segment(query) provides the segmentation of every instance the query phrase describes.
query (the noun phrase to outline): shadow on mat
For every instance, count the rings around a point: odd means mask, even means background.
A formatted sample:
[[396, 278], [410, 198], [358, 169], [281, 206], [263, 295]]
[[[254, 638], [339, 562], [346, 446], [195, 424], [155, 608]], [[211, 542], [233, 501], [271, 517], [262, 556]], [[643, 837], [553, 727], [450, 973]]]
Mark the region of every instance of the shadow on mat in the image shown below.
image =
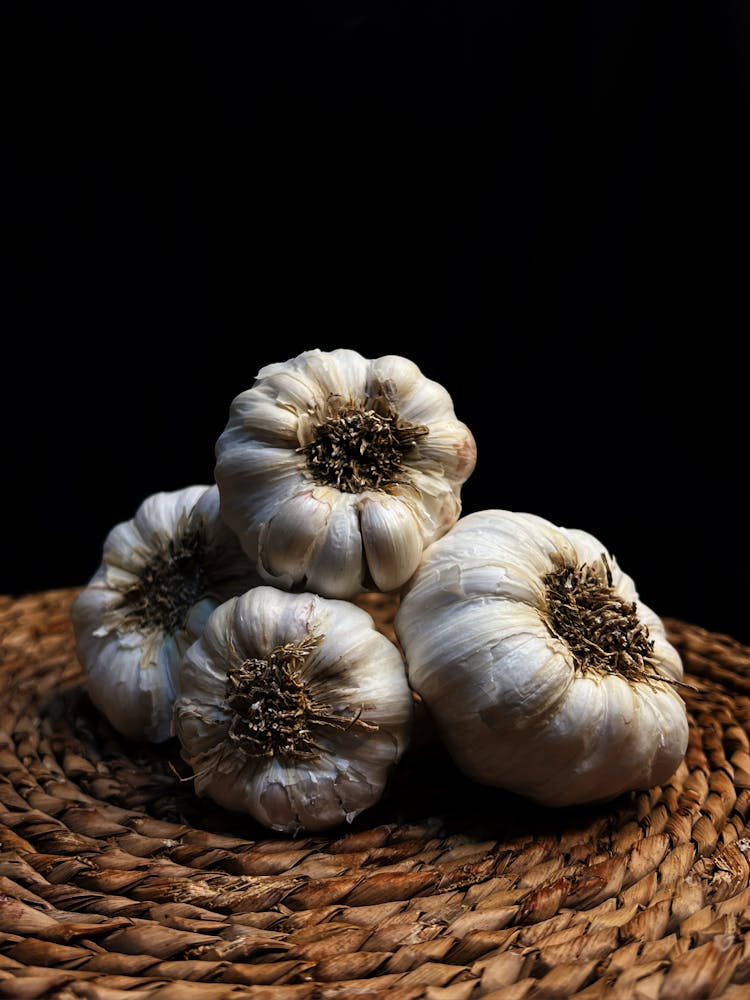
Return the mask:
[[[514, 794], [475, 783], [461, 773], [434, 734], [429, 733], [409, 749], [393, 771], [382, 799], [353, 820], [313, 838], [331, 841], [378, 826], [423, 828], [427, 837], [460, 837], [462, 842], [493, 840], [507, 843], [522, 838], [571, 836], [571, 831], [600, 826], [602, 839], [636, 817], [636, 795], [624, 795], [608, 803], [552, 809], [538, 806]], [[228, 811], [195, 794], [189, 766], [182, 760], [176, 738], [159, 745], [133, 742], [118, 734], [90, 701], [83, 685], [79, 683], [40, 705], [41, 726], [66, 777], [93, 798], [165, 821], [249, 840], [290, 839], [291, 835], [269, 830], [248, 815]]]

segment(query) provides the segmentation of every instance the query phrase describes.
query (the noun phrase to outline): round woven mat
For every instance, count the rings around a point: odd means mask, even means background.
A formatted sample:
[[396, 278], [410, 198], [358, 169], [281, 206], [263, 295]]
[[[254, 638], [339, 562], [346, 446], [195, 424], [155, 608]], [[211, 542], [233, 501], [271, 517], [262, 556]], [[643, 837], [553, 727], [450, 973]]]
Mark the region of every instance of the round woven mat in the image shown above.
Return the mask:
[[[478, 998], [748, 998], [750, 991], [750, 782], [750, 647], [673, 619], [665, 622], [687, 668], [691, 739], [685, 760], [668, 784], [597, 807], [545, 811], [509, 794], [475, 785], [459, 774], [426, 728], [405, 757], [380, 804], [329, 835], [276, 835], [244, 815], [230, 814], [195, 796], [177, 747], [131, 745], [115, 734], [87, 700], [67, 618], [75, 590], [57, 590], [13, 600], [0, 597], [0, 996], [162, 1000], [375, 998], [468, 1000]], [[363, 600], [388, 635], [396, 604], [383, 596]]]

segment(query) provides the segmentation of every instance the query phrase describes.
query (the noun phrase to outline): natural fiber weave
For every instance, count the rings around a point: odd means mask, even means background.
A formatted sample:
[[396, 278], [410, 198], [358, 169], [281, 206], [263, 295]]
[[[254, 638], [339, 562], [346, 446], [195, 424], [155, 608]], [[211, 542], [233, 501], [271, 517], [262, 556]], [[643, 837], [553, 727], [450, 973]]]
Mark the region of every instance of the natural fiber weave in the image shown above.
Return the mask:
[[[68, 615], [74, 589], [0, 600], [0, 996], [15, 998], [166, 1000], [377, 998], [444, 1000], [540, 998], [749, 998], [750, 992], [750, 784], [750, 647], [679, 621], [665, 623], [686, 664], [691, 737], [685, 760], [668, 784], [597, 807], [545, 810], [463, 778], [427, 733], [407, 754], [380, 804], [329, 836], [281, 836], [196, 798], [176, 746], [134, 746], [116, 735], [89, 703], [73, 647]], [[387, 633], [396, 604], [382, 596], [364, 601]]]

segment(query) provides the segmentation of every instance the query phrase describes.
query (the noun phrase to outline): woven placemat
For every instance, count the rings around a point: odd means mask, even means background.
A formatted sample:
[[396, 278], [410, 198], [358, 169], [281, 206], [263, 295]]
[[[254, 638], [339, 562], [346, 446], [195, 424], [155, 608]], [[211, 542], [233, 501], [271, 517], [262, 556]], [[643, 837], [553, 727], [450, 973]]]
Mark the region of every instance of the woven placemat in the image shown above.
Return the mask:
[[[477, 786], [459, 774], [426, 728], [398, 767], [382, 802], [331, 835], [276, 835], [248, 817], [225, 812], [195, 796], [176, 746], [129, 745], [91, 708], [74, 654], [68, 612], [75, 589], [0, 599], [0, 996], [164, 1000], [371, 998], [470, 1000], [477, 998], [748, 998], [750, 992], [750, 754], [750, 647], [676, 620], [666, 620], [669, 635], [685, 660], [691, 738], [685, 760], [668, 784], [597, 807], [545, 811], [506, 793]], [[363, 599], [384, 632], [389, 634], [396, 602], [381, 596]]]

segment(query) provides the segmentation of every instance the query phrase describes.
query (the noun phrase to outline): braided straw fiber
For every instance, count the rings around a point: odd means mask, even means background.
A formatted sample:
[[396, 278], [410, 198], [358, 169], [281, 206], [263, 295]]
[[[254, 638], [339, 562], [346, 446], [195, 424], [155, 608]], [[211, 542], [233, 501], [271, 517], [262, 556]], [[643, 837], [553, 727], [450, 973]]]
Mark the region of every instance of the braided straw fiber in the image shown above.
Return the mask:
[[[279, 835], [195, 797], [177, 748], [131, 745], [116, 735], [88, 703], [67, 617], [75, 589], [0, 599], [0, 996], [12, 998], [95, 998], [103, 1000], [317, 1000], [390, 996], [397, 1000], [516, 1000], [520, 998], [750, 998], [750, 754], [750, 647], [672, 619], [666, 622], [671, 639], [681, 652], [691, 686], [686, 691], [692, 738], [684, 762], [668, 784], [597, 807], [545, 811], [506, 793], [477, 786], [458, 774], [429, 732], [409, 750], [382, 801], [350, 825], [324, 836]], [[388, 635], [396, 604], [385, 596], [363, 600]]]

